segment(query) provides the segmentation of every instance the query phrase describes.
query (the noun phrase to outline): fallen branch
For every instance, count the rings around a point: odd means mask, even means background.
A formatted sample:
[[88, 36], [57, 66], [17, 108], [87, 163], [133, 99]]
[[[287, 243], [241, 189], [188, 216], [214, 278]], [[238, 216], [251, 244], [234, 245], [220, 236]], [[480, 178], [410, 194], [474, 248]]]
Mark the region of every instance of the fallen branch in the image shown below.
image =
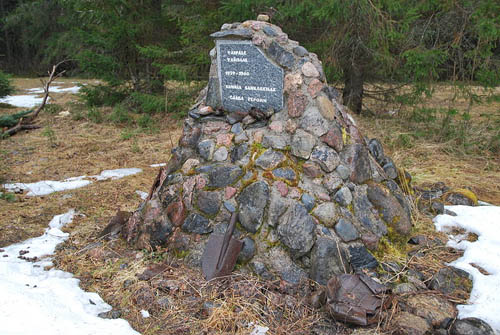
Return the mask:
[[44, 92], [44, 96], [41, 105], [39, 105], [33, 113], [25, 117], [20, 118], [18, 123], [14, 126], [10, 128], [5, 131], [0, 133], [1, 137], [6, 137], [11, 136], [22, 130], [38, 129], [40, 126], [33, 124], [38, 115], [44, 108], [49, 97], [49, 89], [52, 82], [56, 79], [63, 75], [66, 71], [62, 71], [56, 74], [57, 68], [62, 64], [69, 60], [64, 60], [54, 65], [49, 73], [49, 77], [46, 82], [42, 81]]

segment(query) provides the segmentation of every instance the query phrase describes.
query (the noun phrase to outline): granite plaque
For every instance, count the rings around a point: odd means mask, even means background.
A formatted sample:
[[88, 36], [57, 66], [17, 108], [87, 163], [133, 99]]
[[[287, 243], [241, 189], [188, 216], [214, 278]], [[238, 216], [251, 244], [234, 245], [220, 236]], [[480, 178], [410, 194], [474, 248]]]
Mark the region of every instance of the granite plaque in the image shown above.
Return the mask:
[[283, 107], [283, 79], [284, 73], [282, 68], [276, 65], [257, 47], [249, 41], [216, 40], [217, 53], [218, 71], [222, 105], [226, 111], [248, 111], [253, 107], [263, 110], [271, 108], [279, 112]]

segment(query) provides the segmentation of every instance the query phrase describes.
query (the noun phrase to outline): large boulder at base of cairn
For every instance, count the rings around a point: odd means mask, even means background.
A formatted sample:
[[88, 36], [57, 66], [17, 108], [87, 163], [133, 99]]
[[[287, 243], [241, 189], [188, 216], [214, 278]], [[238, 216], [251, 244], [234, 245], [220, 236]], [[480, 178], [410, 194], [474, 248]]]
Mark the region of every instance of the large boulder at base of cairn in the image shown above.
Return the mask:
[[280, 278], [293, 283], [308, 277], [324, 285], [332, 275], [375, 268], [379, 264], [372, 254], [381, 245], [405, 239], [412, 227], [409, 204], [397, 183], [398, 174], [392, 160], [385, 156], [378, 140], [367, 141], [361, 134], [352, 118], [340, 102], [338, 92], [327, 85], [321, 63], [315, 55], [288, 38], [279, 27], [266, 22], [247, 21], [243, 23], [223, 24], [221, 31], [212, 34], [216, 47], [209, 52], [212, 60], [208, 85], [201, 93], [184, 123], [183, 134], [166, 167], [162, 168], [147, 198], [126, 224], [123, 233], [129, 243], [140, 249], [164, 246], [182, 256], [190, 266], [199, 266], [206, 241], [212, 233], [224, 233], [232, 212], [237, 210], [239, 214], [235, 235], [246, 243], [239, 257], [242, 270], [250, 270], [264, 278]]

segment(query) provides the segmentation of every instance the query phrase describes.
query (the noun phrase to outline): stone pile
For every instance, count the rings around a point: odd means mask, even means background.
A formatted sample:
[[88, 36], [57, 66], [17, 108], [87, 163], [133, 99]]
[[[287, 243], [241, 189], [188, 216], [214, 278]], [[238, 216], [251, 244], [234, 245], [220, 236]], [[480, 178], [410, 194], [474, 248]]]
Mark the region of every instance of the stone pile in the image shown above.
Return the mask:
[[235, 234], [246, 243], [239, 258], [242, 270], [250, 270], [264, 278], [281, 278], [293, 284], [307, 277], [325, 285], [331, 275], [376, 268], [378, 263], [373, 254], [392, 243], [406, 242], [412, 226], [409, 205], [398, 184], [398, 171], [377, 140], [366, 141], [340, 101], [338, 92], [327, 85], [321, 63], [316, 56], [291, 39], [277, 26], [261, 21], [247, 21], [243, 23], [224, 24], [220, 31], [210, 35], [217, 40], [250, 42], [273, 64], [283, 70], [282, 108], [225, 109], [225, 96], [220, 84], [221, 77], [216, 47], [210, 53], [212, 61], [208, 86], [201, 93], [184, 124], [183, 134], [166, 167], [162, 168], [146, 200], [128, 221], [123, 232], [128, 242], [139, 248], [154, 248], [161, 245], [184, 257], [188, 265], [199, 266], [206, 239], [214, 232], [224, 233], [232, 211], [239, 211], [239, 222]]

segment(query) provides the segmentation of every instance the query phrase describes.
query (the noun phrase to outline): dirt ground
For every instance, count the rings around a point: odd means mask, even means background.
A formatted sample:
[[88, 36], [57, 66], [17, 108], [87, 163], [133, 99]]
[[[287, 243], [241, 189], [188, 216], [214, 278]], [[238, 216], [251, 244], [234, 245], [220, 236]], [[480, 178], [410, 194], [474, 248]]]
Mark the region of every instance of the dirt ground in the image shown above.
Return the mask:
[[[307, 305], [307, 289], [294, 298], [287, 287], [265, 283], [243, 276], [231, 279], [240, 289], [239, 293], [223, 287], [216, 287], [204, 284], [199, 272], [185, 268], [179, 260], [160, 251], [153, 252], [129, 250], [122, 240], [107, 242], [96, 237], [118, 209], [133, 211], [142, 202], [136, 190], [148, 192], [159, 169], [149, 165], [167, 162], [172, 148], [181, 134], [181, 122], [167, 117], [155, 117], [157, 133], [137, 132], [130, 138], [124, 139], [125, 128], [109, 122], [94, 123], [86, 119], [75, 120], [72, 116], [83, 108], [74, 95], [69, 93], [54, 93], [51, 100], [70, 112], [69, 117], [44, 113], [39, 116], [40, 129], [24, 132], [0, 141], [0, 182], [34, 182], [42, 180], [59, 180], [84, 175], [95, 175], [104, 170], [122, 168], [142, 168], [142, 173], [116, 180], [99, 181], [82, 188], [33, 198], [18, 193], [14, 202], [0, 200], [0, 247], [41, 235], [53, 216], [75, 208], [80, 215], [65, 230], [70, 232], [70, 239], [58, 250], [55, 260], [57, 267], [75, 274], [85, 289], [97, 292], [129, 321], [135, 329], [145, 334], [249, 333], [244, 326], [244, 320], [254, 320], [271, 328], [269, 334], [308, 334], [307, 327], [327, 323], [339, 333], [351, 333], [352, 329], [330, 320]], [[356, 117], [366, 136], [379, 138], [398, 166], [404, 167], [412, 174], [414, 182], [421, 184], [442, 181], [451, 187], [468, 188], [475, 192], [481, 200], [500, 205], [500, 158], [491, 154], [468, 156], [445, 150], [445, 144], [430, 143], [421, 138], [411, 149], [400, 149], [392, 143], [399, 130], [391, 119]], [[162, 271], [164, 279], [174, 281], [167, 289], [152, 285], [154, 289], [170, 299], [170, 306], [153, 309], [151, 318], [141, 318], [140, 309], [148, 302], [138, 298], [148, 285], [136, 278], [150, 263], [160, 263], [166, 266]], [[14, 85], [21, 89], [41, 87], [38, 79], [15, 79]], [[58, 79], [56, 85], [71, 87], [75, 82], [88, 83], [93, 81], [73, 79]], [[458, 256], [447, 251], [435, 257], [434, 265]], [[0, 109], [0, 113], [10, 113], [18, 109], [4, 109]], [[215, 304], [216, 308], [205, 308], [205, 302]], [[44, 129], [52, 129], [53, 135], [49, 137]], [[490, 111], [496, 114], [498, 106], [493, 106]], [[387, 131], [393, 131], [395, 136], [387, 136]], [[124, 283], [128, 280], [132, 281], [128, 287]], [[249, 292], [256, 293], [248, 299]], [[273, 311], [280, 311], [280, 318]]]

